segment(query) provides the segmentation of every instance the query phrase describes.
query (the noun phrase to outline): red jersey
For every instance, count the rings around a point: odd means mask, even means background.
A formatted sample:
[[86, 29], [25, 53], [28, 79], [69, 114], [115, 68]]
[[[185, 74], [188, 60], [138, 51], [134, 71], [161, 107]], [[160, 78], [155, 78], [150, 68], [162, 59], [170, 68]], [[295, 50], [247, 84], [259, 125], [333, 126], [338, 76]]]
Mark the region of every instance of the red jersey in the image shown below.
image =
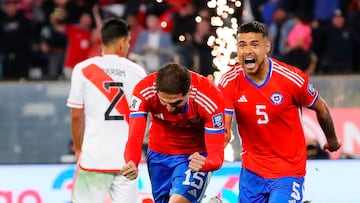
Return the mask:
[[91, 31], [89, 30], [85, 30], [82, 28], [76, 25], [67, 25], [66, 28], [66, 35], [68, 39], [68, 44], [64, 66], [68, 68], [74, 68], [76, 64], [82, 61], [87, 59], [89, 57], [89, 53], [91, 49]]
[[265, 178], [276, 178], [286, 176], [304, 176], [306, 165], [306, 146], [304, 134], [302, 126], [301, 111], [301, 106], [310, 107], [314, 104], [318, 97], [318, 91], [308, 82], [308, 76], [296, 68], [273, 59], [269, 58], [269, 71], [266, 79], [263, 84], [258, 85], [250, 80], [246, 75], [241, 66], [236, 66], [223, 75], [219, 82], [219, 87], [222, 91], [225, 98], [225, 113], [231, 114], [235, 113], [238, 126], [238, 131], [241, 137], [243, 149], [242, 154], [242, 166], [252, 171]]
[[129, 139], [126, 147], [125, 156], [126, 161], [133, 160], [137, 165], [141, 155], [141, 147], [145, 131], [147, 114], [150, 113], [151, 122], [149, 131], [148, 146], [151, 150], [160, 153], [172, 155], [183, 154], [191, 154], [195, 152], [207, 152], [207, 159], [202, 170], [205, 171], [219, 168], [223, 162], [224, 144], [224, 106], [220, 92], [212, 82], [206, 78], [194, 72], [190, 72], [191, 76], [191, 91], [186, 104], [184, 113], [174, 114], [168, 112], [165, 106], [162, 105], [157, 95], [155, 84], [157, 72], [149, 75], [137, 84], [132, 94], [130, 113], [130, 126]]

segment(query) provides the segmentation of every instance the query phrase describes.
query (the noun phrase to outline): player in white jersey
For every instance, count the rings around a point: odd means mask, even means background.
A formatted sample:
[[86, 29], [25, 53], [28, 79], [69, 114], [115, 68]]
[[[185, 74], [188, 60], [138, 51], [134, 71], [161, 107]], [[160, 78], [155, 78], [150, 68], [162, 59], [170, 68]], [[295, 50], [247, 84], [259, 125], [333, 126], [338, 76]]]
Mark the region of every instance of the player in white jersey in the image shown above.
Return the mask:
[[71, 131], [77, 159], [77, 171], [74, 179], [72, 197], [72, 203], [103, 203], [108, 193], [113, 203], [118, 202], [128, 202], [137, 203], [138, 187], [137, 180], [130, 180], [121, 175], [121, 167], [125, 164], [124, 159], [124, 150], [128, 135], [129, 101], [132, 91], [136, 83], [146, 76], [145, 70], [140, 66], [125, 58], [129, 49], [130, 29], [126, 21], [119, 19], [111, 19], [104, 23], [101, 32], [101, 36], [103, 44], [102, 50], [102, 54], [86, 60], [77, 64], [74, 69], [71, 79], [71, 88], [67, 102], [67, 106], [71, 108]]

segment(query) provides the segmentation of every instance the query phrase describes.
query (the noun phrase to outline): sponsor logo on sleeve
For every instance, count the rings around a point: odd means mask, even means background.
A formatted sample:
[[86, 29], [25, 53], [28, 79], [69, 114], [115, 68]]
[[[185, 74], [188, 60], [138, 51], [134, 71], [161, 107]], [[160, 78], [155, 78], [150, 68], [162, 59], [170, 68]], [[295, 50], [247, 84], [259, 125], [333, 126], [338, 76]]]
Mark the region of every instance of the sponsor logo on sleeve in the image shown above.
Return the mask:
[[141, 103], [142, 101], [141, 99], [133, 95], [131, 98], [130, 110], [134, 111], [138, 111]]
[[313, 96], [315, 95], [315, 89], [313, 85], [309, 83], [308, 86], [308, 91], [312, 97]]
[[220, 113], [215, 115], [212, 117], [213, 126], [216, 128], [224, 127], [223, 126], [223, 115], [224, 114]]

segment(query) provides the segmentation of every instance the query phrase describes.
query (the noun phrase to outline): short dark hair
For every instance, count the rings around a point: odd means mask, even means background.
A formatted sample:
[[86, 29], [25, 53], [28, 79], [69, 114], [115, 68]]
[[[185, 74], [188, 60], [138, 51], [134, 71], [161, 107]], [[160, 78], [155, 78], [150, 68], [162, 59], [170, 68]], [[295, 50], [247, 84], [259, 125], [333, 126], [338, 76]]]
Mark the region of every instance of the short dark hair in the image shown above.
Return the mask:
[[129, 36], [130, 28], [130, 27], [126, 21], [122, 19], [118, 18], [112, 18], [114, 19], [110, 19], [104, 23], [101, 29], [101, 37], [103, 44], [107, 45], [108, 44], [112, 41], [116, 39], [121, 37], [125, 37]]
[[263, 37], [268, 38], [269, 34], [268, 33], [268, 29], [266, 25], [260, 22], [256, 21], [252, 21], [250, 22], [244, 23], [239, 26], [237, 33], [248, 33], [252, 32], [257, 33], [261, 33]]
[[184, 95], [187, 93], [190, 87], [190, 83], [191, 79], [189, 71], [186, 67], [180, 64], [174, 63], [170, 63], [165, 65], [157, 72], [156, 84], [156, 88], [158, 92], [163, 92], [169, 94], [177, 94], [181, 93]]

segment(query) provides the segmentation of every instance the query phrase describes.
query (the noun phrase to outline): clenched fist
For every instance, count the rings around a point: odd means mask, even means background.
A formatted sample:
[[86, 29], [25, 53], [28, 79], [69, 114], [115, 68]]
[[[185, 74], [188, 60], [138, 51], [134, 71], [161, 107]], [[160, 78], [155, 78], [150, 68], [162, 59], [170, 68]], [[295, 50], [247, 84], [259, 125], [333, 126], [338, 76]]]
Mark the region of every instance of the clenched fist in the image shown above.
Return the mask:
[[133, 180], [137, 178], [138, 174], [138, 170], [136, 165], [133, 161], [129, 161], [127, 164], [122, 167], [121, 171], [122, 175], [131, 180]]
[[190, 161], [189, 164], [189, 169], [190, 169], [195, 172], [199, 172], [204, 165], [206, 160], [206, 157], [203, 156], [197, 152], [196, 152], [192, 154], [191, 154], [188, 159]]

